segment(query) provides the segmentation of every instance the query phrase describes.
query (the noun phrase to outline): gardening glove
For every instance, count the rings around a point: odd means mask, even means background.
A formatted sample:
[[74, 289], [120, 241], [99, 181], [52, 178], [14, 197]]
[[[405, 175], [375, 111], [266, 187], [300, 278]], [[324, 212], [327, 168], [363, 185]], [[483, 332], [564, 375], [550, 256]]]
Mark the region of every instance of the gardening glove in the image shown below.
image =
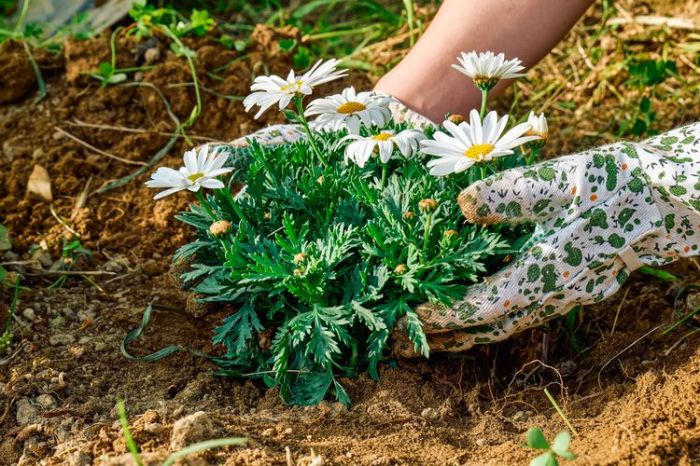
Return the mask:
[[[533, 237], [513, 263], [469, 290], [467, 295], [450, 307], [428, 304], [420, 305], [416, 311], [423, 325], [431, 351], [464, 351], [477, 344], [501, 341], [516, 333], [566, 313], [575, 306], [598, 302], [615, 293], [634, 270], [644, 266], [661, 266], [698, 253], [700, 229], [700, 123], [696, 123], [638, 143], [618, 143], [530, 166], [508, 170], [471, 185], [460, 194], [458, 202], [468, 222], [481, 224], [535, 222], [536, 228]], [[405, 318], [397, 324], [395, 351], [406, 358], [419, 355], [402, 331], [406, 329]]]
[[[248, 135], [239, 138], [230, 143], [235, 147], [247, 147], [249, 144], [249, 140], [254, 140], [262, 145], [279, 145], [292, 143], [301, 138], [306, 137], [303, 127], [297, 124], [277, 124], [263, 128]], [[414, 128], [423, 129], [428, 126], [435, 125], [432, 121], [407, 107], [392, 96], [382, 93], [375, 93], [386, 97], [389, 101], [388, 107], [391, 113], [393, 119], [396, 123], [407, 122], [411, 124]], [[311, 121], [309, 125], [312, 129], [321, 131], [333, 128], [318, 124], [316, 121]]]

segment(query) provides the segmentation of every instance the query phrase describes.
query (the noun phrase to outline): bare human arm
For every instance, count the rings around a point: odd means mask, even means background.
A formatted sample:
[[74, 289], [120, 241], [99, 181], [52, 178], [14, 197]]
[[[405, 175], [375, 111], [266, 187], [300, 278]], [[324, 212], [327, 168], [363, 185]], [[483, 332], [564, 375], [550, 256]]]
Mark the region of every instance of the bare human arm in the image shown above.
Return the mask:
[[[571, 28], [593, 2], [593, 0], [445, 0], [437, 14], [425, 33], [404, 59], [378, 82], [375, 89], [393, 96], [409, 108], [435, 121], [441, 121], [447, 112], [465, 114], [471, 109], [479, 107], [481, 95], [478, 89], [465, 83], [464, 77], [450, 68], [461, 51], [483, 51], [503, 52], [507, 58], [520, 58], [526, 67], [532, 67], [549, 52]], [[509, 84], [507, 80], [498, 84], [491, 94], [496, 94]]]

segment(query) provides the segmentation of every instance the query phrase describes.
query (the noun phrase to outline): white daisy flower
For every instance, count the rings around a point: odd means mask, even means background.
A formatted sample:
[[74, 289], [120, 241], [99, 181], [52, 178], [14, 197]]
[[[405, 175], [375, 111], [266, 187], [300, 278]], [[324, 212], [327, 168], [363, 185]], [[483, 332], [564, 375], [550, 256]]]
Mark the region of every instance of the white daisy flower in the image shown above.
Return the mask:
[[531, 110], [526, 123], [530, 125], [530, 129], [527, 131], [526, 135], [532, 135], [537, 136], [543, 140], [546, 140], [548, 137], [548, 126], [547, 121], [543, 112], [538, 116]]
[[220, 189], [225, 187], [224, 183], [215, 177], [231, 172], [233, 168], [222, 168], [230, 154], [224, 150], [215, 150], [210, 153], [208, 145], [202, 145], [197, 152], [195, 148], [186, 152], [183, 157], [185, 166], [177, 170], [167, 167], [160, 167], [151, 175], [151, 179], [144, 183], [150, 188], [168, 188], [156, 195], [154, 199], [160, 199], [176, 192], [184, 190], [196, 192], [201, 188]]
[[278, 103], [280, 110], [285, 109], [296, 95], [308, 95], [312, 93], [315, 86], [346, 76], [348, 71], [335, 69], [340, 60], [332, 59], [324, 62], [320, 60], [314, 64], [309, 71], [298, 77], [292, 69], [285, 79], [275, 75], [256, 77], [251, 87], [252, 93], [247, 96], [243, 102], [246, 111], [250, 111], [253, 106], [257, 105], [261, 107], [255, 116], [256, 120], [271, 106]]
[[508, 115], [499, 119], [495, 111], [489, 112], [482, 123], [479, 114], [475, 109], [470, 112], [470, 123], [463, 122], [458, 125], [448, 120], [443, 122], [443, 126], [450, 134], [438, 130], [434, 135], [434, 140], [425, 140], [421, 142], [421, 153], [439, 157], [431, 160], [427, 164], [432, 175], [439, 176], [462, 172], [476, 163], [490, 160], [494, 158], [514, 154], [512, 149], [527, 142], [538, 139], [538, 136], [524, 136], [531, 126], [527, 123], [517, 125], [501, 136], [508, 122]]
[[356, 93], [354, 87], [348, 87], [339, 94], [324, 98], [320, 98], [312, 101], [305, 111], [306, 116], [318, 115], [314, 123], [320, 127], [338, 130], [345, 124], [350, 134], [359, 134], [361, 124], [368, 128], [374, 125], [382, 127], [391, 119], [391, 113], [388, 107], [389, 101], [387, 97], [378, 95], [372, 92], [364, 92]]
[[340, 141], [353, 140], [345, 149], [345, 158], [351, 160], [359, 166], [363, 167], [372, 155], [377, 151], [382, 163], [387, 163], [391, 157], [395, 146], [404, 157], [409, 157], [416, 153], [419, 147], [420, 141], [425, 138], [424, 134], [420, 131], [416, 130], [405, 130], [397, 134], [390, 130], [384, 130], [377, 134], [372, 136], [348, 135]]
[[462, 66], [456, 65], [452, 65], [453, 68], [464, 74], [472, 79], [477, 87], [487, 91], [494, 87], [497, 82], [502, 79], [509, 79], [524, 76], [525, 74], [519, 72], [525, 69], [521, 64], [521, 60], [517, 59], [507, 60], [502, 52], [497, 55], [490, 51], [478, 54], [473, 51], [468, 53], [463, 52], [457, 59]]

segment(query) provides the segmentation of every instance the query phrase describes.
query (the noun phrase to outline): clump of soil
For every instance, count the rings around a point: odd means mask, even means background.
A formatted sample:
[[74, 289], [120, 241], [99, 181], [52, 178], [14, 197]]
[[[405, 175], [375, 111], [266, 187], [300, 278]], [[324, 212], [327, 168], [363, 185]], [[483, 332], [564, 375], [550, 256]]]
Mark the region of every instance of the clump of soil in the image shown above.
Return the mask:
[[11, 102], [24, 97], [28, 92], [34, 88], [36, 80], [31, 63], [26, 53], [22, 44], [12, 41], [8, 41], [0, 45], [0, 56], [4, 57], [0, 65], [0, 104]]
[[[695, 464], [700, 450], [700, 421], [697, 407], [700, 390], [700, 345], [697, 332], [683, 326], [665, 335], [658, 330], [641, 339], [649, 330], [675, 321], [673, 299], [681, 284], [669, 285], [637, 276], [615, 298], [585, 309], [571, 335], [562, 322], [526, 332], [503, 344], [484, 346], [461, 355], [433, 355], [429, 361], [391, 361], [383, 366], [379, 383], [364, 377], [343, 381], [354, 403], [350, 408], [329, 401], [312, 408], [287, 407], [257, 380], [239, 381], [213, 377], [215, 367], [199, 353], [215, 354], [210, 332], [231, 310], [214, 306], [196, 317], [187, 310], [189, 298], [167, 274], [173, 250], [187, 241], [189, 231], [172, 217], [191, 200], [186, 194], [155, 203], [142, 175], [119, 188], [97, 195], [94, 190], [137, 170], [165, 145], [175, 127], [167, 108], [182, 122], [187, 119], [196, 100], [186, 62], [169, 52], [162, 37], [150, 41], [146, 49], [129, 37], [118, 40], [118, 66], [152, 65], [138, 78], [137, 85], [103, 87], [88, 74], [110, 55], [107, 35], [84, 42], [69, 42], [61, 56], [36, 56], [46, 75], [49, 97], [33, 104], [33, 71], [26, 67], [24, 49], [12, 43], [1, 50], [7, 73], [0, 72], [0, 95], [22, 100], [0, 107], [0, 217], [14, 237], [13, 252], [2, 261], [44, 260], [43, 266], [23, 264], [27, 289], [22, 291], [14, 325], [14, 343], [0, 361], [0, 455], [3, 464], [133, 465], [118, 423], [114, 400], [124, 398], [134, 436], [146, 464], [159, 464], [170, 452], [194, 441], [227, 436], [248, 437], [248, 446], [222, 448], [190, 456], [183, 464], [524, 464], [537, 453], [521, 448], [527, 428], [538, 424], [550, 438], [565, 426], [541, 391], [548, 386], [578, 431], [571, 448], [581, 457], [576, 464]], [[243, 111], [240, 97], [246, 94], [253, 74], [268, 67], [271, 72], [285, 73], [290, 59], [276, 47], [278, 37], [296, 37], [293, 28], [280, 31], [259, 27], [250, 50], [239, 55], [206, 38], [187, 42], [197, 53], [198, 75], [204, 89], [203, 114], [188, 131], [192, 143], [232, 140], [274, 120], [255, 121]], [[96, 273], [87, 277], [71, 276], [60, 288], [47, 288], [57, 277], [45, 272], [58, 257], [67, 230], [56, 217], [74, 228], [91, 254], [73, 268]], [[172, 344], [190, 348], [151, 364], [124, 358], [119, 347], [127, 332], [137, 326], [148, 303], [156, 308], [150, 327], [128, 351], [139, 356]], [[27, 180], [35, 164], [46, 168], [52, 180], [54, 216], [48, 204], [26, 195]], [[699, 269], [693, 261], [673, 268], [684, 284], [700, 280]], [[181, 138], [159, 164], [176, 165], [190, 143]], [[359, 89], [371, 86], [367, 76], [355, 74], [335, 89], [353, 82]], [[576, 43], [576, 32], [566, 43]]]

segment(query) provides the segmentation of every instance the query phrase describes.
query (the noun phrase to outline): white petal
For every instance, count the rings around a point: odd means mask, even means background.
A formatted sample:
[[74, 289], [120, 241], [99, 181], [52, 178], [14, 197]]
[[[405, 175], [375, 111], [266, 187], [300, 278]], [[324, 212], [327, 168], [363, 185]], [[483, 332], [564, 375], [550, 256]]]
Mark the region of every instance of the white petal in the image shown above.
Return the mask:
[[183, 190], [185, 189], [184, 185], [179, 187], [173, 187], [169, 189], [160, 192], [154, 196], [154, 200], [158, 200], [175, 193]]

